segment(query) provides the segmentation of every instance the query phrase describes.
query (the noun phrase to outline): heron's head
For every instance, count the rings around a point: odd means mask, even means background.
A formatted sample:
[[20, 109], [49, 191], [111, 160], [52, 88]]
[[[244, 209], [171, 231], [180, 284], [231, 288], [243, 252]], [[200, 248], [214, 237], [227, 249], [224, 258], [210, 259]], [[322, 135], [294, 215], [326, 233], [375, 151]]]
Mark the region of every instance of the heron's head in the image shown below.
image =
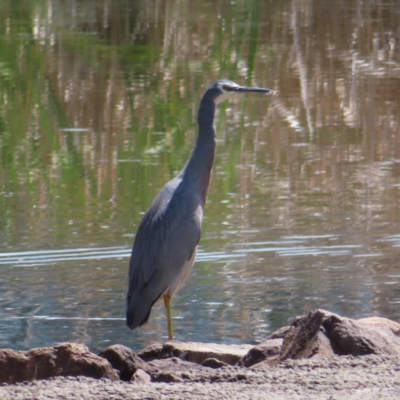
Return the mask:
[[226, 79], [222, 79], [217, 81], [210, 86], [207, 91], [208, 92], [213, 95], [213, 101], [217, 104], [227, 99], [236, 93], [257, 92], [268, 94], [273, 94], [276, 92], [272, 90], [264, 88], [241, 86], [232, 81]]

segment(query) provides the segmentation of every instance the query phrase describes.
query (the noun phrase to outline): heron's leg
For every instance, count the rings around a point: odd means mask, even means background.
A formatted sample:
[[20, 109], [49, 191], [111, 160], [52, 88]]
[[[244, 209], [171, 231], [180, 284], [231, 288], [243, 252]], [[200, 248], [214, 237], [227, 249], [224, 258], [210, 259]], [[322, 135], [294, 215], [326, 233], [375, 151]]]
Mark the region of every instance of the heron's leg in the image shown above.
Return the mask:
[[173, 339], [172, 332], [172, 325], [170, 307], [170, 299], [171, 299], [170, 295], [164, 295], [164, 303], [166, 311], [167, 320], [168, 330], [168, 339], [171, 340]]

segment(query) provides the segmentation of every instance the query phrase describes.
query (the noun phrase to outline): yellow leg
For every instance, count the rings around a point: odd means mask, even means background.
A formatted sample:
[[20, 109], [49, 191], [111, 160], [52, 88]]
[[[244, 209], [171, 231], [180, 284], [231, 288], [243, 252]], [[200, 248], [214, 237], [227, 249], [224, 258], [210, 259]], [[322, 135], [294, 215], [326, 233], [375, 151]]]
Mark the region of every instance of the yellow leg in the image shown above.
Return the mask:
[[167, 320], [168, 330], [168, 336], [169, 340], [171, 340], [173, 339], [172, 332], [172, 325], [170, 307], [170, 301], [171, 297], [168, 295], [164, 295], [164, 303], [166, 311]]

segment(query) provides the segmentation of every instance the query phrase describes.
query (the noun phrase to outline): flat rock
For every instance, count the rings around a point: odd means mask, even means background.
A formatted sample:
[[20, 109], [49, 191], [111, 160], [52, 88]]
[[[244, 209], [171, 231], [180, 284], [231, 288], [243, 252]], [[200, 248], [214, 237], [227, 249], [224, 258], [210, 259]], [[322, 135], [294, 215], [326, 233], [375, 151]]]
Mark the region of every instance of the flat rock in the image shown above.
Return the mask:
[[83, 376], [100, 379], [101, 378], [107, 378], [113, 380], [119, 380], [118, 372], [114, 370], [108, 361], [90, 352], [86, 346], [74, 343], [65, 343], [52, 347], [36, 348], [26, 352], [3, 349], [0, 350], [0, 383], [6, 383], [11, 384], [24, 381], [30, 381], [38, 379], [46, 379], [57, 376]]
[[149, 346], [139, 353], [138, 356], [145, 361], [150, 361], [156, 359], [161, 359], [173, 357], [179, 358], [182, 360], [198, 364], [202, 364], [206, 360], [212, 358], [223, 362], [230, 365], [234, 365], [246, 355], [249, 350], [255, 346], [249, 345], [229, 345], [209, 343], [186, 342], [174, 341], [169, 341], [164, 344], [155, 343]]

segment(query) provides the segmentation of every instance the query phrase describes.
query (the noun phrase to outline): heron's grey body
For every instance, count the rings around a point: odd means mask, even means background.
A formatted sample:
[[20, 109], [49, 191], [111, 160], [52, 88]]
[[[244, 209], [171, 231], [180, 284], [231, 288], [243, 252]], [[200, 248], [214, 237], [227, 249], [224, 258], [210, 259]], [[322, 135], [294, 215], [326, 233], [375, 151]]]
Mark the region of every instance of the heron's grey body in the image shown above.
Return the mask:
[[169, 310], [169, 300], [173, 294], [183, 286], [192, 268], [196, 252], [196, 248], [200, 238], [202, 219], [215, 152], [215, 130], [213, 124], [216, 104], [228, 94], [234, 92], [258, 91], [266, 93], [274, 92], [268, 89], [242, 87], [228, 80], [220, 80], [208, 88], [201, 101], [198, 114], [199, 135], [190, 159], [180, 174], [165, 185], [156, 197], [145, 214], [137, 232], [132, 251], [129, 268], [127, 303], [127, 325], [132, 329], [142, 325], [147, 322], [152, 306], [163, 298], [167, 309], [169, 339], [173, 339]]

